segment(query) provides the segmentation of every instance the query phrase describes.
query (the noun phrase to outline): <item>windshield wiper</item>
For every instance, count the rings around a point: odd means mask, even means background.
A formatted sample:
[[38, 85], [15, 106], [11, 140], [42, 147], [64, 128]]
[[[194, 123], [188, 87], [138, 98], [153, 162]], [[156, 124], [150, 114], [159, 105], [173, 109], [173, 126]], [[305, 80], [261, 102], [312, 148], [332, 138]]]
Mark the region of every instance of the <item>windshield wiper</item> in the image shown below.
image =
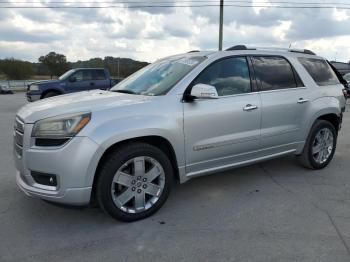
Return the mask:
[[129, 90], [111, 90], [109, 91], [122, 93], [129, 94], [138, 94], [136, 92]]

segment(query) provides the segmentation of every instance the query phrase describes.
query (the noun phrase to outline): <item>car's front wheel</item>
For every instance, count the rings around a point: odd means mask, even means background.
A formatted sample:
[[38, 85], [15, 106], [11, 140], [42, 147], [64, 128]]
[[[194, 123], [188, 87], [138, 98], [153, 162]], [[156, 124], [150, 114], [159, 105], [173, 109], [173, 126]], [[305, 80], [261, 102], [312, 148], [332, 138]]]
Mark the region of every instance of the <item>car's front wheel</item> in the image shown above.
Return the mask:
[[51, 91], [47, 93], [43, 96], [43, 100], [45, 98], [55, 97], [53, 96], [58, 96], [59, 94], [59, 93], [52, 91]]
[[336, 147], [337, 136], [337, 132], [333, 124], [328, 121], [324, 120], [317, 120], [312, 127], [302, 153], [299, 157], [301, 164], [306, 167], [312, 169], [319, 169], [323, 168], [329, 164], [333, 157]]
[[134, 143], [120, 147], [109, 155], [100, 170], [96, 188], [96, 194], [98, 202], [102, 209], [116, 219], [129, 222], [145, 218], [151, 215], [161, 207], [168, 197], [173, 178], [173, 170], [171, 162], [165, 154], [158, 148], [148, 144], [142, 143]]

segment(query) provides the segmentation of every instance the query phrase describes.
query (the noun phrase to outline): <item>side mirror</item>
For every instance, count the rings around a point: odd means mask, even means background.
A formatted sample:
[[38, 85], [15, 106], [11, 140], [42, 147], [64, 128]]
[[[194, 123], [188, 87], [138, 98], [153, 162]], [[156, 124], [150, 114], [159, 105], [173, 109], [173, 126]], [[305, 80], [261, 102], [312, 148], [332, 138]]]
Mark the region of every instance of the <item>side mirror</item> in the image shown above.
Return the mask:
[[193, 98], [202, 99], [216, 99], [219, 97], [217, 91], [215, 87], [210, 85], [204, 84], [197, 84], [192, 87], [191, 94], [190, 94]]
[[69, 78], [69, 82], [76, 82], [77, 78], [76, 80], [76, 77], [73, 76]]

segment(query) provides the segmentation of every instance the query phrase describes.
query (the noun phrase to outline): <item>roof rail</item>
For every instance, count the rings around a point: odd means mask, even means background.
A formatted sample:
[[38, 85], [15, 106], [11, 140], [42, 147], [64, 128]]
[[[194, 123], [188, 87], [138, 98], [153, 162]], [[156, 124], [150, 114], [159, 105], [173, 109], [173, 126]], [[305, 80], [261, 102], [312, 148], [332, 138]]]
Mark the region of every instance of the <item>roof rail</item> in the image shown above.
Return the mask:
[[248, 50], [248, 48], [244, 45], [237, 45], [233, 46], [225, 50], [226, 51], [241, 50]]
[[193, 50], [188, 52], [186, 53], [188, 53], [201, 52], [198, 50]]
[[[312, 55], [316, 55], [317, 54], [312, 51], [307, 49], [303, 49], [301, 53]], [[294, 49], [290, 49], [290, 52], [301, 52], [299, 51]]]
[[299, 53], [307, 54], [312, 55], [316, 55], [315, 53], [310, 50], [306, 49], [293, 49], [287, 48], [269, 47], [256, 47], [248, 48], [247, 46], [243, 45], [235, 45], [237, 46], [233, 46], [227, 49], [226, 50], [226, 51], [241, 50], [272, 50], [283, 51]]

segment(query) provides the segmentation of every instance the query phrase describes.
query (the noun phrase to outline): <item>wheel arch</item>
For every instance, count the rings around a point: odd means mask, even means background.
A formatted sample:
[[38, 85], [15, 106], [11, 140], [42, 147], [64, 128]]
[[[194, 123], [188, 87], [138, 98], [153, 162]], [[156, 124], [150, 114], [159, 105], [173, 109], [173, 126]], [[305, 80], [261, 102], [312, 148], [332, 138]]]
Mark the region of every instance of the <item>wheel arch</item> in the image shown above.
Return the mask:
[[[338, 109], [334, 107], [331, 108], [329, 108], [322, 110], [318, 111], [311, 119], [310, 121], [307, 125], [307, 127], [304, 132], [305, 132], [303, 136], [303, 141], [306, 142], [312, 128], [314, 124], [317, 120], [325, 120], [330, 122], [335, 128], [338, 133], [339, 129], [339, 126], [341, 122], [341, 111]], [[304, 148], [305, 144], [306, 143], [304, 143], [297, 147], [296, 155], [297, 155], [301, 154]]]
[[341, 122], [340, 116], [336, 115], [338, 114], [332, 113], [328, 113], [330, 114], [326, 114], [319, 116], [316, 120], [316, 121], [319, 120], [325, 120], [331, 123], [335, 128], [338, 133], [339, 129], [339, 126]]
[[59, 95], [63, 94], [63, 92], [61, 90], [53, 88], [49, 88], [51, 89], [48, 89], [44, 91], [43, 92], [40, 97], [40, 99], [43, 99], [47, 93], [52, 92], [57, 93]]
[[169, 140], [161, 136], [153, 135], [145, 136], [131, 138], [120, 141], [115, 143], [111, 145], [104, 151], [99, 159], [94, 175], [92, 186], [92, 197], [94, 197], [96, 182], [98, 177], [99, 171], [106, 160], [109, 156], [111, 154], [118, 148], [124, 145], [131, 143], [137, 143], [137, 142], [150, 144], [158, 148], [168, 156], [171, 162], [175, 175], [175, 179], [179, 181], [180, 178], [177, 159], [175, 151]]

